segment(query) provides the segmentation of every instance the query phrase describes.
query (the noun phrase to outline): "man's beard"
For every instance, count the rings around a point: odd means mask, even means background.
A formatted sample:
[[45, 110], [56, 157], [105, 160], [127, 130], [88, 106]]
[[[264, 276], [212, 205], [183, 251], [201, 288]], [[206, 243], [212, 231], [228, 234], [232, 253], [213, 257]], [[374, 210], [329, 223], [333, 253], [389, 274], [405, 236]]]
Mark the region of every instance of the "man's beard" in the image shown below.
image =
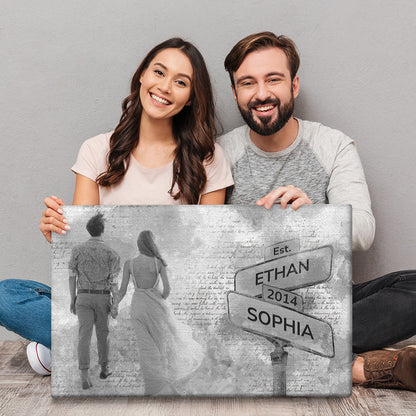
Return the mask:
[[[264, 101], [253, 101], [248, 104], [248, 109], [246, 110], [242, 108], [238, 105], [239, 110], [243, 118], [252, 131], [260, 135], [267, 136], [274, 134], [282, 129], [293, 115], [294, 107], [294, 98], [292, 93], [290, 101], [282, 105], [280, 100], [277, 98]], [[251, 110], [253, 107], [262, 106], [265, 105], [276, 105], [278, 114], [276, 119], [271, 123], [272, 116], [258, 117], [259, 122], [255, 120]]]

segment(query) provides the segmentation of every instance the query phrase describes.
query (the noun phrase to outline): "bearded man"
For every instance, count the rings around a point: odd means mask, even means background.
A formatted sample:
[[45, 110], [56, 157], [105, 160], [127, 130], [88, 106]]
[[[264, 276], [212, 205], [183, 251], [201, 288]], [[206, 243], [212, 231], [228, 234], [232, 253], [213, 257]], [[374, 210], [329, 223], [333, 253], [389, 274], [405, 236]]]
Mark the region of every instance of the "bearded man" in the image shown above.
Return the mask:
[[[368, 189], [360, 159], [353, 140], [341, 132], [318, 123], [302, 120], [293, 116], [294, 102], [299, 93], [299, 77], [297, 73], [300, 61], [294, 42], [285, 36], [277, 36], [269, 31], [248, 36], [237, 43], [226, 57], [224, 65], [229, 74], [234, 97], [246, 125], [235, 129], [217, 140], [224, 149], [232, 170], [235, 185], [227, 190], [227, 203], [247, 204], [256, 203], [269, 209], [277, 200], [284, 210], [289, 203], [294, 210], [305, 204], [317, 203], [348, 204], [352, 205], [352, 250], [367, 250], [374, 240], [375, 225]], [[410, 337], [416, 333], [416, 270], [407, 270], [392, 273], [364, 283], [353, 285], [353, 350], [355, 354], [353, 364], [353, 382], [372, 387], [394, 387], [416, 391], [416, 348], [408, 347], [394, 351], [379, 350], [383, 347]]]

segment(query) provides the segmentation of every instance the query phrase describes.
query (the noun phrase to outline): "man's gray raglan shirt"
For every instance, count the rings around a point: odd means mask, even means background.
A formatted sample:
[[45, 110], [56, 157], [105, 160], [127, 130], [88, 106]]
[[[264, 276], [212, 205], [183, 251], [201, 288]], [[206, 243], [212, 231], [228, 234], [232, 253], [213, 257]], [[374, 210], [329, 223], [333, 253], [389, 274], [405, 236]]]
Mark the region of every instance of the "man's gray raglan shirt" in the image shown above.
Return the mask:
[[375, 221], [371, 209], [371, 202], [361, 162], [353, 140], [341, 132], [327, 127], [319, 123], [297, 119], [299, 123], [299, 130], [296, 139], [289, 147], [279, 152], [265, 152], [254, 145], [250, 138], [250, 130], [247, 125], [237, 128], [217, 139], [224, 150], [231, 167], [235, 185], [227, 190], [227, 203], [238, 204], [252, 204], [279, 186], [293, 185], [306, 193], [313, 203], [351, 204], [353, 211], [353, 250], [368, 249], [374, 239]]

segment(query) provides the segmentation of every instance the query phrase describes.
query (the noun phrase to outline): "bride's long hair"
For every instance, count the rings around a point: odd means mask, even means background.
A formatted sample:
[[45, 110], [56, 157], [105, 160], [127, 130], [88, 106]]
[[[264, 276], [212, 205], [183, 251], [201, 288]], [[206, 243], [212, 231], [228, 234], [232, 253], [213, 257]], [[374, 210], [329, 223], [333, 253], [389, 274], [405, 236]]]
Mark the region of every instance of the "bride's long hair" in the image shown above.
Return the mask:
[[150, 230], [145, 230], [140, 233], [137, 241], [137, 245], [140, 252], [145, 255], [151, 257], [155, 257], [160, 260], [163, 265], [167, 266], [166, 262], [162, 257], [157, 246], [156, 245], [153, 234]]

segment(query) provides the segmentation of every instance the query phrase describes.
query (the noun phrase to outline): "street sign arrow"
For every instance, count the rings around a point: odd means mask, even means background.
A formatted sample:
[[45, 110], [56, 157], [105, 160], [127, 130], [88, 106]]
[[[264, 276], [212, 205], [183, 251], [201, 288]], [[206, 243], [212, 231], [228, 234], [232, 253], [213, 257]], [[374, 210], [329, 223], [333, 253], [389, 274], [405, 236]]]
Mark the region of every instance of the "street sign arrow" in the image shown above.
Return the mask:
[[241, 269], [236, 272], [235, 279], [235, 291], [253, 296], [257, 296], [262, 294], [262, 285], [267, 284], [289, 290], [308, 286], [323, 282], [329, 279], [331, 274], [332, 256], [332, 249], [328, 245], [317, 249], [310, 250], [280, 258], [274, 259]]
[[288, 342], [295, 347], [301, 349], [326, 357], [334, 357], [334, 345], [332, 329], [331, 325], [326, 322], [305, 314], [277, 305], [271, 304], [262, 300], [244, 295], [234, 292], [228, 292], [227, 296], [228, 302], [228, 315], [231, 322], [235, 325], [247, 331], [263, 336], [277, 338]]

